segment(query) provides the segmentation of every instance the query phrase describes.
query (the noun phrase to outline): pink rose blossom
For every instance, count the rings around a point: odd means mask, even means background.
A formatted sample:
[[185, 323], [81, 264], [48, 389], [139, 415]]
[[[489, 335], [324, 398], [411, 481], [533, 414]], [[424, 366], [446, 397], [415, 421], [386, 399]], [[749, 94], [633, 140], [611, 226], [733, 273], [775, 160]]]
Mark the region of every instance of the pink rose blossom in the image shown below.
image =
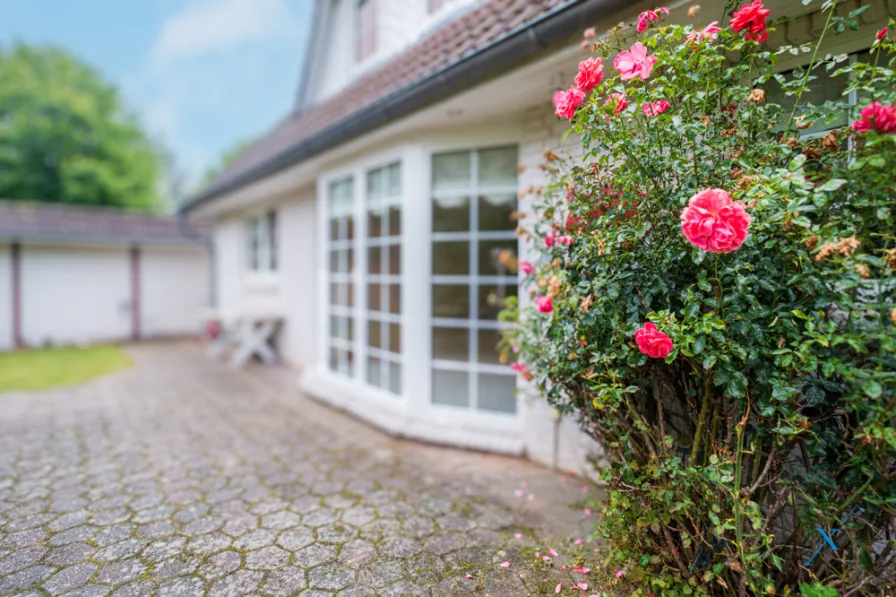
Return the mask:
[[584, 30], [583, 35], [584, 39], [588, 40], [593, 38], [596, 37], [596, 30], [593, 26]]
[[666, 111], [671, 105], [667, 100], [659, 100], [651, 103], [646, 103], [642, 105], [643, 112], [649, 117], [656, 116]]
[[888, 29], [889, 28], [885, 27], [881, 29], [881, 30], [877, 32], [876, 37], [877, 40], [880, 41], [884, 40], [887, 37], [888, 33]]
[[692, 49], [697, 49], [697, 43], [708, 40], [708, 41], [712, 42], [722, 30], [718, 25], [718, 21], [714, 21], [701, 30], [696, 30], [689, 35], [685, 43], [690, 44]]
[[570, 119], [574, 117], [577, 107], [585, 100], [585, 92], [577, 86], [571, 86], [568, 90], [556, 92], [553, 97], [553, 101], [555, 108], [555, 114], [560, 117]]
[[[525, 364], [519, 362], [515, 362], [510, 365], [510, 369], [516, 372], [526, 381], [532, 381], [532, 375], [529, 369]], [[518, 498], [519, 497], [523, 497], [524, 493], [526, 493], [521, 490], [517, 490], [516, 494]]]
[[660, 13], [669, 16], [669, 11], [664, 7], [659, 7], [654, 10], [648, 10], [641, 13], [638, 18], [637, 23], [637, 31], [640, 33], [646, 30], [648, 23], [659, 18]]
[[875, 130], [881, 133], [896, 133], [896, 104], [885, 106], [877, 102], [873, 102], [861, 110], [860, 115], [861, 118], [853, 122], [851, 126], [854, 131], [858, 133], [863, 133], [871, 130]]
[[527, 276], [532, 274], [535, 270], [534, 266], [529, 262], [525, 260], [519, 260], [519, 270], [522, 274]]
[[658, 330], [653, 322], [646, 322], [643, 328], [636, 330], [634, 336], [640, 352], [652, 358], [665, 358], [670, 354], [674, 347], [672, 342], [668, 335]]
[[620, 74], [620, 79], [624, 81], [639, 77], [643, 80], [648, 78], [653, 67], [657, 60], [657, 56], [648, 56], [646, 47], [642, 43], [636, 42], [631, 49], [620, 52], [614, 60], [614, 66]]
[[766, 18], [770, 15], [770, 10], [765, 9], [761, 0], [753, 0], [753, 2], [744, 5], [733, 13], [730, 23], [731, 28], [737, 32], [746, 30], [747, 32], [744, 38], [758, 42], [764, 42], [768, 37]]
[[541, 313], [549, 313], [553, 310], [553, 306], [552, 297], [545, 295], [544, 296], [540, 296], [535, 299], [536, 306]]
[[618, 579], [623, 577], [627, 574], [626, 573], [624, 570], [619, 570], [615, 573], [615, 577]]
[[643, 12], [638, 16], [637, 25], [637, 30], [640, 34], [645, 31], [647, 27], [649, 22], [659, 18], [656, 12], [652, 10], [648, 10]]
[[690, 243], [705, 251], [716, 253], [727, 253], [738, 249], [747, 239], [751, 216], [746, 211], [743, 203], [739, 201], [732, 201], [728, 193], [721, 189], [710, 188], [699, 192], [692, 197], [680, 217], [683, 233]]
[[602, 58], [589, 58], [579, 63], [578, 72], [574, 80], [575, 85], [579, 87], [583, 92], [588, 93], [602, 81], [603, 77], [603, 69]]
[[623, 112], [628, 106], [630, 102], [623, 94], [615, 93], [611, 93], [607, 98], [604, 104], [605, 106], [612, 105], [615, 101], [614, 116], [617, 116]]
[[689, 18], [695, 18], [699, 12], [701, 6], [696, 4], [689, 7], [688, 13], [687, 13]]
[[569, 246], [573, 243], [573, 238], [569, 235], [563, 235], [556, 238], [556, 243], [561, 244], [563, 244]]

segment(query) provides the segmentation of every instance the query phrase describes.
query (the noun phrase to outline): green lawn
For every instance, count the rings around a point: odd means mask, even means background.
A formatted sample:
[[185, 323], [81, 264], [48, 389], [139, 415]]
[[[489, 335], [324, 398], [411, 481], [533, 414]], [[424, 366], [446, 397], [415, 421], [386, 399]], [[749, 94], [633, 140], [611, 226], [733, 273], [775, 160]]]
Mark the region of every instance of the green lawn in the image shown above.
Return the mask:
[[83, 348], [60, 348], [31, 350], [7, 353], [0, 353], [0, 392], [44, 389], [48, 388], [80, 384], [100, 376], [129, 367], [132, 363], [131, 359], [120, 347], [112, 345], [101, 345]]

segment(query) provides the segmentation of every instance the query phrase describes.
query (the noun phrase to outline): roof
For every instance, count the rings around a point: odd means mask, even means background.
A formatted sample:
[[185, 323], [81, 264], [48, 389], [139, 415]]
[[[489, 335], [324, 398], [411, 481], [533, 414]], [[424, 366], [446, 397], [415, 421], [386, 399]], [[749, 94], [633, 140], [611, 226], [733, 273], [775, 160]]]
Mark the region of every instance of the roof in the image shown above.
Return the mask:
[[159, 244], [181, 244], [198, 242], [212, 230], [208, 222], [191, 218], [189, 222], [194, 233], [185, 230], [175, 218], [128, 211], [116, 208], [0, 200], [0, 238], [19, 240], [35, 239], [74, 242], [113, 242]]
[[208, 199], [256, 169], [328, 128], [352, 117], [385, 97], [475, 53], [506, 36], [528, 23], [563, 5], [577, 4], [581, 0], [486, 0], [482, 4], [441, 27], [390, 61], [351, 84], [337, 94], [304, 113], [293, 112], [276, 125], [263, 137], [241, 155], [210, 183], [203, 194]]

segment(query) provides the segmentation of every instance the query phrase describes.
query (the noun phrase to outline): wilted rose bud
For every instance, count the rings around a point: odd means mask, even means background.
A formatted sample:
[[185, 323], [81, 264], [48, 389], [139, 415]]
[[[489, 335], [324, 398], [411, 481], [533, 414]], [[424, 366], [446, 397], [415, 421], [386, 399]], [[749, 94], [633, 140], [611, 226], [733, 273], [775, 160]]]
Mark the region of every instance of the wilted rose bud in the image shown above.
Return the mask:
[[698, 14], [700, 9], [700, 5], [695, 4], [690, 7], [688, 11], [688, 17], [693, 18], [695, 18]]

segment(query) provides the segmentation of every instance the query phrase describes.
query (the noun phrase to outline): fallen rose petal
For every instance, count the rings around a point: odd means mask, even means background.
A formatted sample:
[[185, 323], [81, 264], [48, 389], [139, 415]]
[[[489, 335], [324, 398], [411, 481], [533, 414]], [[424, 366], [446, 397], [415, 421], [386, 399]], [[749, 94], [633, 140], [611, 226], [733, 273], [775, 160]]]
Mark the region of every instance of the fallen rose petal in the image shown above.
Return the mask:
[[555, 593], [558, 594], [562, 591], [562, 583], [558, 584], [557, 584], [555, 588]]
[[586, 582], [580, 582], [576, 585], [580, 588], [584, 590], [587, 590], [588, 588], [588, 583]]
[[504, 562], [503, 562], [499, 565], [503, 568], [508, 568], [511, 566], [510, 562], [506, 561]]
[[516, 497], [520, 498], [524, 497], [525, 493], [523, 490], [519, 489], [515, 491], [514, 494]]
[[559, 554], [555, 549], [551, 548], [549, 548], [549, 552], [552, 556], [557, 557], [559, 556]]
[[527, 499], [530, 501], [534, 500], [535, 497], [533, 493], [532, 495], [531, 493], [527, 495]]
[[584, 510], [584, 514], [587, 516], [589, 516], [592, 514], [592, 510], [589, 508], [585, 508]]
[[473, 579], [473, 576], [469, 574], [468, 574], [464, 577], [467, 579]]
[[584, 542], [583, 538], [579, 537], [574, 540], [574, 543], [577, 545], [582, 545]]
[[548, 562], [552, 561], [552, 558], [548, 556], [543, 556], [542, 558], [544, 562]]
[[514, 537], [516, 538], [514, 539], [518, 539], [518, 540], [523, 538], [523, 535], [520, 533], [515, 533]]

